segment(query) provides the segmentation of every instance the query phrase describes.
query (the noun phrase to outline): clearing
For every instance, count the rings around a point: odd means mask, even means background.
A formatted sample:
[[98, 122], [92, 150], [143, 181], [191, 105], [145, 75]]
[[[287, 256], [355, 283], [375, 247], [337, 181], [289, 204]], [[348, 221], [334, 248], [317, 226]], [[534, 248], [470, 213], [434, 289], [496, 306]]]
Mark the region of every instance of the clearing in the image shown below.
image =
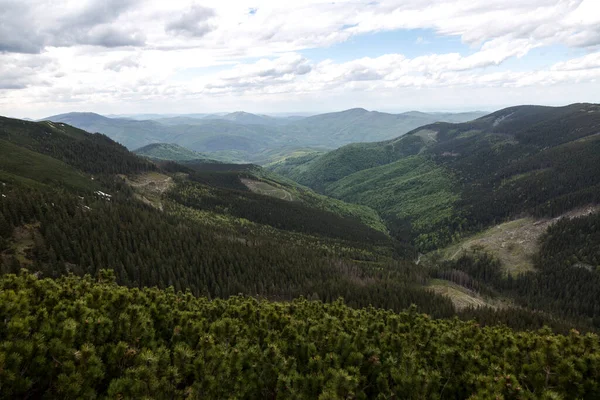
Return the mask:
[[590, 206], [579, 208], [552, 219], [545, 219], [523, 218], [511, 221], [495, 226], [439, 251], [436, 253], [443, 259], [455, 259], [463, 252], [477, 247], [482, 248], [497, 257], [500, 261], [506, 273], [515, 274], [533, 270], [532, 258], [538, 250], [538, 238], [553, 224], [562, 218], [573, 218], [590, 214], [600, 209], [600, 206]]
[[438, 279], [433, 279], [427, 287], [430, 290], [438, 294], [448, 297], [452, 302], [457, 310], [461, 310], [470, 307], [479, 307], [486, 306], [496, 308], [506, 307], [506, 305], [497, 300], [485, 299], [473, 291], [449, 281]]
[[121, 176], [136, 192], [136, 197], [142, 201], [162, 211], [163, 209], [163, 205], [161, 199], [163, 193], [170, 189], [174, 185], [174, 181], [170, 176], [154, 172], [146, 173], [130, 177], [122, 175]]
[[252, 192], [273, 197], [289, 201], [295, 200], [290, 192], [282, 188], [274, 186], [266, 182], [254, 180], [246, 178], [240, 178], [241, 182]]

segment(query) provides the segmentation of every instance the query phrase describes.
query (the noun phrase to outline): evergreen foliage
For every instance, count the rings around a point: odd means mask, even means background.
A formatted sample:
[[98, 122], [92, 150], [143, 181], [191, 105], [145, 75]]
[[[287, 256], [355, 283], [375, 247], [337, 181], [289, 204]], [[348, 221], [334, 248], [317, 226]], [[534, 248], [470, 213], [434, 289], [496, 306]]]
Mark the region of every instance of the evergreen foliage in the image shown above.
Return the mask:
[[433, 320], [412, 310], [399, 314], [372, 308], [358, 310], [347, 307], [340, 300], [330, 304], [300, 299], [287, 303], [276, 303], [242, 297], [211, 301], [168, 289], [129, 289], [115, 285], [109, 272], [99, 270], [98, 279], [67, 277], [56, 280], [38, 279], [29, 273], [0, 277], [0, 349], [0, 398], [232, 398], [294, 398], [298, 399], [379, 398], [502, 398], [506, 399], [571, 398], [594, 399], [600, 396], [600, 347], [597, 335], [572, 332], [567, 336], [553, 335], [547, 330], [517, 333], [503, 327], [483, 328], [475, 323], [456, 320]]

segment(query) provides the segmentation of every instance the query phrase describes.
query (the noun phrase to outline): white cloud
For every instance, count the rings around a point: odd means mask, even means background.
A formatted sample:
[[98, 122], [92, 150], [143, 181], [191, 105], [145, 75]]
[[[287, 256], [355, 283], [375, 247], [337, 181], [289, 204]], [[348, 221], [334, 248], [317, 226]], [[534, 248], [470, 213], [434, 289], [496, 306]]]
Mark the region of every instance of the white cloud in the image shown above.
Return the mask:
[[[506, 88], [528, 88], [542, 90], [548, 85], [580, 85], [591, 96], [598, 86], [600, 69], [600, 3], [596, 0], [420, 0], [338, 1], [306, 0], [295, 4], [272, 0], [241, 1], [141, 0], [0, 0], [0, 113], [30, 112], [42, 116], [47, 110], [96, 107], [141, 107], [145, 105], [165, 109], [160, 104], [171, 104], [181, 110], [208, 104], [214, 112], [230, 101], [238, 109], [257, 103], [296, 106], [300, 100], [306, 109], [318, 104], [321, 99], [336, 99], [340, 104], [349, 101], [388, 99], [401, 91], [482, 89], [507, 94]], [[311, 60], [302, 53], [307, 48], [324, 48], [362, 34], [399, 29], [430, 29], [440, 36], [451, 35], [459, 37], [471, 49], [463, 55], [453, 52], [408, 57], [395, 53], [369, 58], [357, 53], [355, 59], [345, 62]], [[510, 59], [525, 59], [532, 49], [546, 46], [585, 49], [587, 53], [545, 68], [528, 70], [525, 63], [518, 71], [495, 68]], [[217, 96], [221, 104], [209, 102]], [[424, 52], [432, 46], [418, 46]], [[422, 37], [416, 44], [426, 44]]]

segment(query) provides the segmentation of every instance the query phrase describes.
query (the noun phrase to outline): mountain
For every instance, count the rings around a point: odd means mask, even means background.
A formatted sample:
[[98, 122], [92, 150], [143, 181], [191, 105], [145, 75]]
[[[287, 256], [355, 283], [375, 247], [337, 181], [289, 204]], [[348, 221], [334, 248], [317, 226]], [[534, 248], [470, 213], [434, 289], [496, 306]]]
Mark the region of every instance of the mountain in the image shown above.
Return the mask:
[[[44, 275], [55, 276], [69, 271], [77, 274], [92, 273], [100, 266], [114, 268], [119, 283], [129, 285], [174, 285], [180, 288], [189, 288], [197, 294], [224, 295], [246, 291], [257, 294], [269, 289], [274, 296], [288, 295], [297, 290], [326, 293], [304, 278], [295, 277], [300, 285], [291, 281], [278, 288], [265, 281], [258, 286], [232, 283], [243, 278], [253, 266], [263, 269], [260, 275], [266, 278], [272, 268], [294, 269], [293, 265], [303, 266], [302, 276], [313, 266], [320, 270], [317, 274], [334, 272], [334, 258], [347, 267], [361, 259], [382, 266], [391, 262], [398, 253], [379, 217], [372, 209], [327, 198], [252, 165], [245, 166], [194, 162], [184, 165], [165, 162], [152, 163], [129, 152], [102, 134], [91, 134], [62, 123], [24, 121], [0, 117], [0, 177], [2, 181], [0, 269], [32, 265]], [[222, 261], [216, 261], [225, 253], [231, 256], [227, 268], [244, 265], [237, 278], [231, 279], [233, 271], [217, 279], [214, 267], [223, 270]], [[95, 261], [87, 258], [93, 253], [97, 255]], [[142, 232], [156, 232], [150, 238]], [[127, 260], [135, 252], [137, 260]], [[121, 227], [120, 233], [111, 230], [117, 226]], [[147, 274], [146, 268], [153, 268], [153, 274]], [[177, 278], [170, 275], [178, 269]], [[101, 253], [92, 249], [103, 247]]]
[[247, 124], [256, 125], [254, 124], [263, 125], [269, 125], [273, 124], [276, 119], [267, 116], [251, 114], [246, 112], [239, 111], [224, 115], [220, 119], [226, 120], [240, 124]]
[[[447, 260], [418, 259], [413, 247], [390, 236], [379, 215], [372, 208], [327, 197], [253, 164], [153, 161], [136, 155], [104, 135], [88, 133], [63, 123], [25, 121], [0, 117], [0, 321], [0, 380], [5, 398], [145, 398], [229, 397], [233, 391], [238, 398], [287, 397], [302, 398], [379, 397], [418, 398], [518, 397], [527, 392], [547, 398], [599, 397], [600, 363], [598, 352], [600, 277], [598, 270], [598, 213], [557, 221], [542, 234], [533, 270], [516, 276], [506, 275], [496, 257], [476, 249]], [[460, 196], [451, 199], [449, 215], [461, 217], [465, 232], [523, 204], [523, 209], [542, 202], [536, 213], [556, 213], [598, 197], [598, 105], [581, 104], [559, 109], [517, 107], [465, 124], [436, 123], [389, 142], [371, 144], [337, 163], [354, 162], [342, 178], [323, 184], [327, 190], [381, 196], [374, 206], [385, 206], [388, 195], [405, 204], [397, 212], [415, 213], [416, 208], [444, 200], [437, 187]], [[414, 222], [411, 226], [394, 224], [387, 220], [394, 236], [403, 239], [400, 228], [423, 229]], [[387, 163], [369, 168], [381, 154], [387, 154]], [[392, 168], [369, 175], [370, 169]], [[435, 233], [443, 238], [443, 223]], [[353, 176], [365, 172], [364, 182]]]
[[175, 144], [161, 143], [156, 143], [147, 145], [138, 149], [134, 150], [135, 154], [152, 159], [175, 161], [190, 161], [195, 160], [205, 162], [215, 162], [207, 156], [201, 153], [196, 152]]
[[52, 116], [44, 119], [59, 123], [71, 124], [90, 132], [99, 132], [107, 135], [130, 149], [136, 149], [152, 143], [173, 143], [195, 151], [205, 153], [212, 158], [237, 162], [270, 163], [294, 153], [300, 149], [313, 148], [319, 151], [333, 149], [349, 143], [393, 138], [419, 126], [436, 121], [453, 120], [467, 120], [479, 114], [468, 113], [456, 114], [430, 114], [420, 113], [390, 114], [367, 111], [363, 109], [354, 109], [341, 112], [325, 114], [304, 118], [278, 118], [239, 112], [224, 115], [180, 116], [149, 120], [136, 120], [124, 118], [108, 118], [92, 113], [71, 113]]
[[45, 121], [49, 121], [71, 125], [89, 132], [96, 133], [101, 133], [106, 135], [130, 149], [138, 148], [150, 143], [165, 142], [169, 134], [165, 127], [157, 122], [149, 120], [140, 121], [123, 118], [109, 118], [93, 113], [80, 113], [76, 112], [51, 116], [43, 119]]
[[330, 196], [372, 207], [381, 214], [399, 238], [409, 238], [423, 250], [437, 247], [449, 242], [454, 237], [524, 213], [553, 216], [576, 206], [597, 201], [600, 186], [600, 152], [600, 106], [592, 104], [574, 104], [564, 107], [518, 106], [498, 111], [473, 121], [459, 124], [437, 123], [423, 126], [397, 139], [374, 143], [352, 144], [320, 156], [290, 159], [271, 165], [270, 169]]
[[319, 143], [329, 148], [333, 148], [355, 142], [364, 142], [388, 139], [401, 135], [417, 127], [437, 121], [446, 121], [450, 118], [454, 120], [466, 121], [483, 115], [483, 113], [463, 113], [458, 115], [448, 114], [432, 114], [411, 112], [400, 114], [391, 114], [374, 111], [370, 111], [360, 108], [356, 108], [338, 112], [323, 114], [305, 118], [287, 127], [305, 140], [309, 140], [314, 144]]

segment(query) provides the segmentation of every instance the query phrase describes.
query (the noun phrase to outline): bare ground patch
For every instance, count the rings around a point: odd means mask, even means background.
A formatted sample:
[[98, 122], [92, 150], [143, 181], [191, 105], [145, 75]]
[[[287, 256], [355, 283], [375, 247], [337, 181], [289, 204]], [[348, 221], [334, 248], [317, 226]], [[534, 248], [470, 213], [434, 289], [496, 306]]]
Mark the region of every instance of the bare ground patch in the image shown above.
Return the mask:
[[255, 193], [261, 194], [289, 201], [293, 201], [294, 199], [291, 193], [283, 188], [277, 187], [265, 182], [250, 179], [246, 178], [240, 178], [241, 182], [250, 190]]
[[486, 300], [474, 292], [470, 290], [446, 280], [434, 279], [427, 288], [433, 292], [449, 298], [452, 302], [457, 310], [461, 310], [470, 307], [478, 307], [487, 306], [497, 308], [499, 307], [495, 304]]
[[514, 274], [533, 270], [532, 257], [538, 252], [538, 242], [541, 235], [553, 224], [562, 218], [573, 218], [586, 215], [598, 211], [600, 207], [591, 205], [573, 210], [553, 219], [545, 219], [523, 218], [497, 225], [483, 232], [465, 239], [460, 242], [440, 251], [443, 259], [456, 259], [463, 251], [467, 251], [479, 246], [494, 255], [501, 261], [503, 267], [507, 273]]
[[121, 177], [136, 191], [136, 197], [145, 203], [161, 210], [163, 210], [162, 195], [174, 185], [174, 181], [170, 176], [154, 172], [150, 172], [130, 177], [124, 176]]

